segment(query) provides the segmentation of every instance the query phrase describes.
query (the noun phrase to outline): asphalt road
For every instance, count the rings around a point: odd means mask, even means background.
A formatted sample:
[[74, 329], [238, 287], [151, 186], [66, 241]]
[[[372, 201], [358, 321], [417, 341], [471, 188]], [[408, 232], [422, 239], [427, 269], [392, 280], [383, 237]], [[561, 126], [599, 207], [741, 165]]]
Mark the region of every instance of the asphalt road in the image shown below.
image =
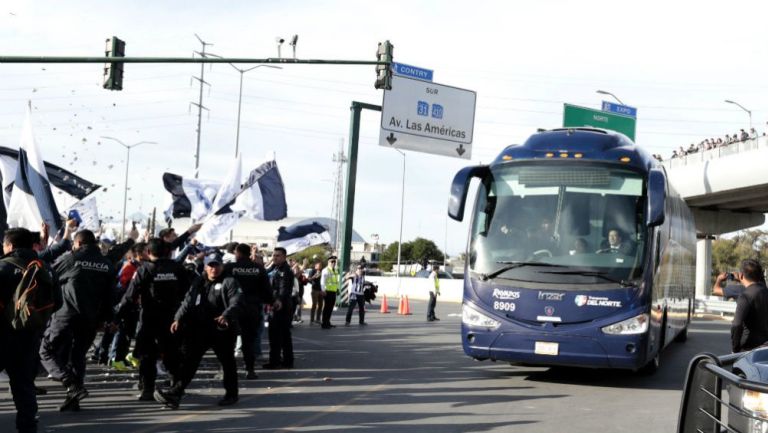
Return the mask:
[[[100, 433], [211, 432], [422, 432], [672, 432], [676, 425], [683, 377], [689, 358], [703, 350], [721, 354], [728, 350], [728, 321], [695, 319], [687, 343], [675, 343], [663, 353], [661, 370], [651, 377], [630, 372], [568, 368], [514, 367], [504, 363], [476, 362], [465, 356], [460, 347], [458, 304], [438, 304], [439, 322], [427, 323], [424, 319], [425, 303], [412, 302], [413, 316], [381, 315], [377, 306], [367, 314], [368, 327], [351, 326], [325, 330], [303, 323], [294, 328], [294, 343], [297, 354], [294, 370], [259, 371], [259, 380], [239, 382], [241, 399], [237, 406], [221, 409], [215, 404], [223, 392], [220, 381], [213, 379], [217, 369], [212, 356], [208, 357], [178, 411], [167, 410], [154, 403], [134, 401], [135, 375], [108, 373], [104, 367], [91, 366], [86, 384], [92, 395], [83, 401], [80, 413], [61, 413], [56, 410], [65, 393], [60, 385], [41, 378], [37, 384], [49, 389], [49, 394], [40, 397], [40, 432], [96, 432]], [[8, 392], [0, 392], [0, 432], [13, 432], [14, 407]], [[344, 325], [340, 311], [333, 320], [338, 325]]]

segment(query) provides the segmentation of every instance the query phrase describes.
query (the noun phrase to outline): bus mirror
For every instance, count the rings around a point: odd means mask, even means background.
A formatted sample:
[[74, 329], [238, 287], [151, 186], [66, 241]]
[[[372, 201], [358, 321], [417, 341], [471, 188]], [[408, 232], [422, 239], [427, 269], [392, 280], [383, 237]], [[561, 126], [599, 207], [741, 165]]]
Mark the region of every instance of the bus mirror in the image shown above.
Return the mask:
[[653, 169], [649, 172], [648, 181], [648, 186], [647, 191], [648, 197], [647, 201], [648, 205], [646, 221], [646, 225], [650, 227], [663, 224], [665, 220], [666, 183], [666, 177], [664, 172], [659, 169]]
[[451, 185], [450, 196], [448, 206], [448, 213], [451, 218], [458, 221], [462, 221], [470, 181], [474, 177], [486, 177], [490, 172], [488, 166], [478, 166], [466, 167], [460, 170], [455, 176]]

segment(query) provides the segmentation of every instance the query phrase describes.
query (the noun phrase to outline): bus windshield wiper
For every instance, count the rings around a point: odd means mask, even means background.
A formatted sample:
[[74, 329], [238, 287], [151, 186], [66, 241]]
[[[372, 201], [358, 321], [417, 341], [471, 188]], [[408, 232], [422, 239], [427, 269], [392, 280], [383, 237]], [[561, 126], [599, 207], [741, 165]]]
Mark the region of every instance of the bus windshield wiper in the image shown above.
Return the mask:
[[564, 267], [564, 265], [555, 264], [543, 262], [534, 262], [512, 261], [497, 261], [498, 264], [502, 264], [507, 265], [495, 271], [488, 274], [480, 274], [480, 279], [486, 281], [484, 280], [492, 279], [507, 271], [520, 267], [527, 266], [550, 267]]
[[545, 272], [545, 273], [565, 275], [577, 275], [590, 277], [598, 277], [610, 282], [618, 284], [622, 287], [630, 287], [636, 285], [630, 281], [625, 280], [621, 279], [616, 279], [611, 277], [607, 275], [603, 272], [587, 271], [567, 271], [561, 272], [557, 271], [555, 272]]

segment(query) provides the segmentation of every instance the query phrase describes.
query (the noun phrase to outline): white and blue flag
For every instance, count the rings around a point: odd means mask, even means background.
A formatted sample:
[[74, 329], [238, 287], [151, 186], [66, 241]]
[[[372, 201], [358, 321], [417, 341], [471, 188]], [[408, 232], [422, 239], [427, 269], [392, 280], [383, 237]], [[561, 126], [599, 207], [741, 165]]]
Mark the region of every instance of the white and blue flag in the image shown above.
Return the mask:
[[280, 220], [287, 217], [287, 206], [284, 185], [275, 160], [264, 163], [250, 172], [249, 177], [231, 208], [234, 210], [245, 211], [245, 215], [253, 219], [272, 221]]
[[288, 227], [280, 227], [278, 231], [277, 246], [285, 248], [288, 255], [300, 252], [312, 246], [330, 243], [331, 240], [329, 230], [325, 227], [316, 222], [310, 224], [296, 225]]
[[56, 233], [62, 227], [62, 221], [56, 205], [44, 163], [36, 144], [32, 131], [30, 111], [28, 107], [23, 127], [18, 157], [18, 165], [7, 210], [7, 222], [9, 227], [21, 227], [35, 231], [40, 230], [43, 221], [49, 226], [51, 233]]

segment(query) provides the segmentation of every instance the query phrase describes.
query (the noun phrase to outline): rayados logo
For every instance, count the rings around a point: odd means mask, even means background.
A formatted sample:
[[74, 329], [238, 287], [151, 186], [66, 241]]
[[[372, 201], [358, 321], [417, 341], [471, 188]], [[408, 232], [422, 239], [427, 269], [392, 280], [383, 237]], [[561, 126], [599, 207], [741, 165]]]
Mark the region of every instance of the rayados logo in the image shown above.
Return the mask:
[[494, 288], [492, 293], [492, 297], [496, 299], [505, 300], [514, 300], [520, 298], [520, 292], [518, 291], [503, 289]]

